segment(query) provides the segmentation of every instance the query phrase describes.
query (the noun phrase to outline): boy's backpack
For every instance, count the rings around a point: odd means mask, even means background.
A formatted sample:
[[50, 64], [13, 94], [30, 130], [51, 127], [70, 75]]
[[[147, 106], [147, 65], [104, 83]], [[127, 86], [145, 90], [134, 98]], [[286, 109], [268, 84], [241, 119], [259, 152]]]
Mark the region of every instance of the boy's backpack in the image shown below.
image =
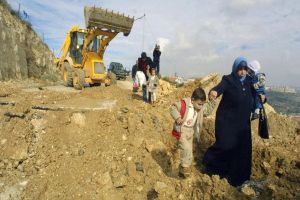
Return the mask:
[[[180, 115], [183, 120], [184, 116], [186, 109], [186, 104], [184, 100], [181, 100], [181, 104]], [[172, 134], [177, 140], [179, 140], [181, 136], [181, 133], [173, 129]]]

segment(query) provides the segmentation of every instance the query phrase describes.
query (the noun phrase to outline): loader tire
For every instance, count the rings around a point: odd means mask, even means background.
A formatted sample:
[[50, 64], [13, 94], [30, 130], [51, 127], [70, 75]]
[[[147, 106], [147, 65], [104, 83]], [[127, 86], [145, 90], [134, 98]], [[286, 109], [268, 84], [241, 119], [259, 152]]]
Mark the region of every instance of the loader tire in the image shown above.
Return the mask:
[[73, 76], [72, 74], [73, 82], [73, 87], [78, 90], [80, 90], [84, 88], [85, 80], [85, 75], [84, 71], [80, 69], [77, 69], [73, 71]]
[[73, 70], [69, 63], [67, 62], [66, 61], [63, 65], [62, 76], [63, 82], [64, 80], [64, 85], [68, 87], [72, 87], [73, 86], [73, 82], [72, 75]]

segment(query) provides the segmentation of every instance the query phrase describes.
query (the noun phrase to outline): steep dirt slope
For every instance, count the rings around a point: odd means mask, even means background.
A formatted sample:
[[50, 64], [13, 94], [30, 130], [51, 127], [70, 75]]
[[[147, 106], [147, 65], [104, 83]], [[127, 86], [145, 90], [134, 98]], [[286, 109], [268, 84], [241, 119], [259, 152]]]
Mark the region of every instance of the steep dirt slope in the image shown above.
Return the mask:
[[[0, 199], [9, 199], [9, 195], [15, 199], [247, 199], [251, 198], [262, 199], [299, 199], [300, 174], [299, 169], [299, 136], [296, 132], [297, 124], [292, 120], [274, 113], [269, 113], [271, 139], [264, 141], [253, 131], [253, 182], [244, 187], [241, 192], [235, 188], [231, 187], [225, 179], [221, 179], [217, 176], [208, 176], [202, 173], [203, 166], [199, 163], [192, 168], [193, 173], [190, 178], [182, 180], [177, 177], [176, 140], [170, 136], [172, 120], [168, 112], [170, 104], [184, 96], [189, 96], [194, 88], [201, 84], [207, 91], [221, 79], [217, 75], [212, 75], [164, 95], [155, 106], [143, 103], [139, 95], [132, 95], [131, 91], [116, 86], [87, 88], [79, 93], [72, 90], [54, 90], [35, 82], [26, 82], [26, 86], [35, 88], [21, 89], [25, 82], [3, 83], [0, 93], [0, 119], [1, 123], [0, 130]], [[204, 129], [201, 136], [201, 144], [195, 143], [195, 161], [200, 161], [207, 147], [214, 142], [214, 116], [204, 119]], [[257, 125], [254, 121], [253, 130], [257, 130]], [[96, 109], [92, 110], [89, 105], [93, 105]], [[40, 110], [48, 108], [52, 110]]]

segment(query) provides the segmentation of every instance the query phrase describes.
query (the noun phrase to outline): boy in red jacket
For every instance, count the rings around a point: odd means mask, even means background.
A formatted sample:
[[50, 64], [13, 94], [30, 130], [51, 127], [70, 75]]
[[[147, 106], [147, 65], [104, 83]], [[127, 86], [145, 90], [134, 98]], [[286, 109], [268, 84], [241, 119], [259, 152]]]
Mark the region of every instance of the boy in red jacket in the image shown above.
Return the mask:
[[180, 157], [179, 176], [187, 178], [190, 174], [190, 167], [193, 161], [193, 141], [194, 135], [197, 139], [199, 143], [200, 140], [200, 133], [202, 126], [203, 116], [208, 116], [213, 110], [215, 106], [215, 101], [210, 101], [206, 104], [206, 96], [205, 92], [202, 88], [198, 88], [193, 91], [191, 98], [185, 98], [178, 102], [173, 104], [170, 108], [170, 113], [174, 120], [175, 120], [172, 134], [179, 141]]

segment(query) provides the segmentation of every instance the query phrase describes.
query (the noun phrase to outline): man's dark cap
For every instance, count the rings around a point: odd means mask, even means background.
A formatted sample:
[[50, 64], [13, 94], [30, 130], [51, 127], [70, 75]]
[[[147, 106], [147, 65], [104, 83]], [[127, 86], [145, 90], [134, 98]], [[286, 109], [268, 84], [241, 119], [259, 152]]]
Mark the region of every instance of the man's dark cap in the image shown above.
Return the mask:
[[142, 52], [141, 54], [141, 58], [146, 58], [147, 56], [145, 52]]

